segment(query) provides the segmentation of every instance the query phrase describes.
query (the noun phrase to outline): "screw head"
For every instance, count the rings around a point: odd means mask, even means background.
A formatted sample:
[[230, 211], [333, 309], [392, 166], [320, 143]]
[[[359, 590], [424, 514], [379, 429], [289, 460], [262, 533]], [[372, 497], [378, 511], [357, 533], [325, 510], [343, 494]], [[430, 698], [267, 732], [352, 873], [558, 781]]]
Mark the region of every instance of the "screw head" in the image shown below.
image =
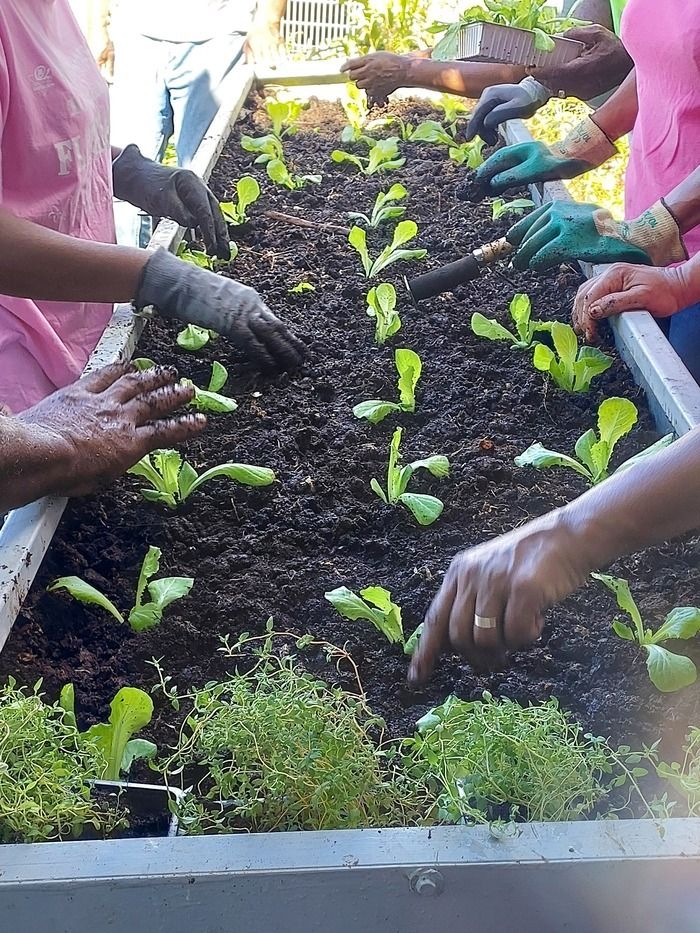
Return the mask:
[[444, 877], [440, 871], [432, 868], [422, 868], [415, 871], [409, 878], [409, 885], [412, 892], [421, 896], [435, 897], [440, 895], [444, 890], [445, 884]]

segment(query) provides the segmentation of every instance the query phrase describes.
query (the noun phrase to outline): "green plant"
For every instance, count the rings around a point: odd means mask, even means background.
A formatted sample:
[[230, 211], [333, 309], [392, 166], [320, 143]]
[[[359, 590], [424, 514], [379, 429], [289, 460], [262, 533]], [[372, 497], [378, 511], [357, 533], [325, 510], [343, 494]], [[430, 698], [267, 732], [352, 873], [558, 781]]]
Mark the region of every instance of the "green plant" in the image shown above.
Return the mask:
[[247, 208], [259, 199], [261, 191], [258, 181], [253, 176], [245, 175], [236, 182], [236, 197], [230, 201], [220, 203], [220, 208], [227, 223], [235, 226], [244, 224], [248, 221]]
[[511, 343], [513, 349], [527, 349], [531, 347], [536, 333], [542, 331], [551, 331], [551, 324], [532, 319], [531, 315], [532, 311], [530, 297], [524, 293], [516, 293], [509, 304], [509, 312], [514, 324], [515, 333], [510, 331], [495, 320], [487, 318], [478, 311], [473, 314], [471, 320], [471, 328], [475, 335], [495, 341], [507, 341]]
[[392, 643], [404, 644], [404, 635], [400, 607], [391, 600], [391, 592], [382, 587], [372, 586], [361, 590], [359, 596], [344, 585], [324, 594], [325, 598], [341, 616], [350, 620], [367, 620]]
[[672, 639], [690, 639], [700, 633], [700, 609], [693, 607], [678, 607], [671, 610], [660, 627], [655, 632], [645, 627], [639, 610], [631, 594], [628, 581], [604, 574], [594, 573], [593, 578], [601, 582], [614, 593], [619, 608], [629, 616], [633, 623], [633, 628], [616, 618], [613, 623], [613, 629], [620, 638], [635, 643], [646, 652], [646, 665], [651, 682], [662, 692], [674, 692], [694, 683], [697, 678], [697, 670], [693, 661], [685, 656], [678, 655], [661, 646], [662, 642]]
[[381, 346], [401, 328], [401, 320], [396, 309], [397, 297], [395, 287], [390, 283], [383, 283], [370, 289], [367, 295], [367, 315], [375, 319], [375, 342]]
[[535, 344], [533, 363], [537, 370], [548, 373], [557, 386], [569, 392], [585, 392], [589, 390], [592, 379], [608, 369], [612, 365], [613, 359], [595, 347], [583, 347], [579, 348], [575, 332], [571, 326], [560, 322], [553, 322], [551, 326], [551, 334], [554, 345], [554, 350], [542, 344]]
[[[165, 609], [174, 602], [188, 595], [194, 583], [194, 579], [190, 577], [170, 577], [153, 580], [160, 567], [161, 549], [150, 546], [142, 564], [137, 585], [134, 605], [128, 615], [128, 623], [133, 631], [140, 632], [158, 625], [162, 620]], [[84, 604], [97, 605], [111, 614], [119, 622], [124, 624], [127, 620], [111, 600], [95, 587], [76, 576], [59, 577], [47, 589], [48, 593], [64, 589], [71, 597]], [[150, 600], [143, 602], [147, 590]]]
[[417, 647], [423, 632], [425, 623], [421, 622], [416, 628], [405, 642], [404, 647], [404, 653], [409, 656], [412, 656]]
[[[152, 758], [157, 752], [156, 744], [147, 740], [131, 738], [135, 733], [150, 723], [153, 712], [153, 702], [149, 694], [137, 688], [123, 687], [116, 694], [110, 705], [110, 714], [108, 722], [94, 725], [80, 735], [81, 742], [93, 744], [102, 756], [104, 764], [100, 778], [109, 781], [119, 781], [121, 774], [128, 774], [134, 760]], [[62, 689], [59, 702], [69, 721], [76, 726], [74, 685], [68, 684]]]
[[280, 140], [285, 136], [296, 134], [295, 124], [298, 120], [305, 107], [303, 102], [296, 100], [267, 99], [264, 105], [268, 116], [272, 124], [272, 133]]
[[188, 324], [177, 336], [177, 344], [183, 349], [193, 352], [195, 352], [207, 345], [209, 341], [217, 338], [218, 334], [211, 330], [206, 329], [194, 324]]
[[451, 146], [455, 146], [455, 141], [454, 136], [443, 127], [441, 123], [435, 120], [425, 120], [420, 123], [411, 134], [411, 141], [416, 142], [423, 142]]
[[485, 146], [485, 142], [479, 137], [475, 137], [471, 142], [456, 143], [450, 147], [448, 153], [450, 158], [460, 166], [466, 166], [472, 169], [478, 168], [484, 161], [483, 150]]
[[162, 503], [174, 509], [204, 484], [215, 478], [224, 477], [248, 486], [268, 486], [276, 480], [274, 470], [242, 463], [227, 463], [211, 468], [200, 474], [174, 449], [162, 449], [148, 455], [128, 470], [129, 474], [142, 477], [150, 484], [151, 488], [142, 488], [141, 493], [147, 501]]
[[[618, 441], [630, 432], [637, 420], [637, 408], [629, 399], [614, 397], [603, 401], [598, 408], [598, 434], [593, 428], [587, 431], [576, 441], [575, 452], [578, 459], [545, 448], [539, 443], [532, 444], [525, 452], [515, 458], [515, 463], [522, 467], [530, 466], [540, 469], [558, 466], [573, 469], [593, 485], [603, 481], [611, 474], [608, 468], [613, 451]], [[673, 440], [673, 435], [669, 434], [621, 464], [614, 472], [621, 472], [669, 445]]]
[[373, 140], [367, 137], [361, 137], [368, 147], [368, 154], [365, 158], [342, 150], [336, 149], [331, 152], [331, 160], [337, 163], [348, 162], [354, 165], [365, 175], [369, 176], [381, 172], [393, 170], [399, 168], [405, 164], [406, 158], [400, 156], [397, 137], [392, 136], [377, 140]]
[[181, 383], [193, 387], [195, 394], [189, 405], [199, 411], [217, 413], [229, 413], [237, 410], [238, 406], [235, 399], [219, 394], [219, 390], [224, 386], [228, 379], [228, 370], [219, 361], [213, 361], [212, 370], [207, 389], [198, 388], [190, 379], [182, 379]]
[[471, 110], [469, 105], [465, 103], [464, 99], [456, 95], [444, 93], [435, 103], [436, 106], [443, 110], [444, 115], [443, 120], [447, 124], [453, 136], [455, 135], [456, 127], [459, 120], [465, 118], [470, 115]]
[[390, 265], [398, 261], [424, 259], [427, 255], [427, 249], [400, 249], [403, 245], [415, 238], [418, 232], [417, 224], [410, 220], [402, 220], [396, 226], [391, 243], [380, 252], [376, 259], [372, 260], [368, 253], [366, 239], [366, 230], [354, 225], [349, 232], [348, 241], [353, 248], [359, 253], [366, 277], [370, 278], [375, 276]]
[[376, 198], [370, 216], [357, 212], [348, 212], [348, 217], [356, 221], [363, 221], [366, 226], [374, 229], [384, 222], [401, 217], [405, 212], [406, 208], [392, 203], [404, 199], [408, 193], [406, 188], [401, 183], [394, 183], [387, 192], [380, 192]]
[[302, 294], [306, 292], [312, 292], [316, 290], [315, 285], [305, 281], [303, 281], [287, 290], [291, 294]]
[[348, 123], [341, 132], [341, 142], [346, 143], [359, 141], [362, 137], [364, 129], [368, 119], [367, 97], [365, 91], [358, 88], [355, 82], [348, 82], [345, 89], [345, 95], [341, 100], [341, 105], [345, 113]]
[[496, 221], [501, 218], [504, 214], [511, 213], [517, 215], [521, 215], [531, 208], [535, 206], [534, 201], [526, 198], [516, 198], [510, 201], [500, 197], [495, 199], [491, 202], [492, 216], [492, 220]]
[[[245, 671], [180, 696], [156, 663], [161, 689], [179, 707], [188, 706], [175, 750], [161, 766], [166, 775], [180, 775], [185, 787], [195, 781], [194, 792], [186, 796], [177, 813], [188, 835], [214, 832], [319, 830], [408, 825], [422, 822], [427, 806], [425, 791], [419, 782], [409, 782], [396, 765], [397, 757], [381, 746], [383, 722], [369, 710], [354, 663], [346, 651], [310, 637], [272, 632], [270, 619], [267, 633], [259, 638], [243, 635], [235, 644], [224, 638], [222, 650], [225, 657], [244, 659]], [[358, 685], [356, 694], [334, 687], [299, 669], [296, 655], [278, 657], [272, 652], [275, 637], [297, 645], [297, 651], [309, 650], [348, 670]], [[258, 659], [250, 666], [251, 650]]]
[[354, 0], [356, 24], [348, 35], [338, 42], [338, 51], [349, 57], [384, 50], [400, 54], [426, 47], [425, 30], [427, 23], [427, 6], [423, 0], [384, 0], [381, 4], [368, 0]]
[[268, 134], [261, 137], [252, 137], [245, 135], [241, 137], [241, 146], [245, 151], [257, 153], [254, 164], [265, 164], [270, 161], [275, 159], [284, 160], [284, 154], [283, 147], [279, 138], [273, 134]]
[[182, 240], [177, 249], [177, 257], [186, 262], [208, 270], [213, 270], [214, 266], [214, 260], [205, 251], [192, 249], [186, 241]]
[[454, 138], [455, 127], [453, 123], [450, 132], [443, 127], [441, 123], [433, 120], [426, 120], [417, 126], [410, 137], [412, 142], [424, 142], [448, 146], [449, 157], [459, 165], [465, 165], [473, 169], [478, 168], [484, 161], [482, 152], [485, 145], [484, 141], [479, 137], [469, 142], [461, 143]]
[[29, 843], [78, 838], [88, 824], [99, 832], [110, 833], [123, 819], [119, 811], [101, 809], [92, 798], [90, 783], [100, 777], [105, 762], [95, 745], [84, 745], [76, 727], [60, 706], [46, 703], [39, 692], [41, 680], [30, 690], [17, 686], [11, 676], [0, 690], [0, 843]]
[[541, 51], [550, 51], [555, 47], [551, 36], [565, 31], [585, 22], [569, 16], [561, 16], [554, 5], [544, 0], [487, 0], [483, 5], [473, 5], [467, 9], [456, 23], [436, 23], [428, 30], [433, 33], [445, 33], [435, 45], [432, 52], [432, 57], [437, 60], [452, 60], [458, 57], [459, 45], [459, 35], [462, 25], [474, 22], [487, 22], [534, 31], [534, 47]]
[[406, 491], [413, 474], [419, 469], [427, 469], [433, 476], [442, 478], [448, 476], [450, 466], [448, 458], [442, 455], [435, 455], [401, 466], [400, 461], [400, 447], [402, 436], [402, 428], [397, 428], [394, 432], [391, 443], [387, 471], [386, 490], [382, 487], [375, 477], [371, 479], [371, 488], [384, 503], [392, 505], [402, 504], [409, 510], [420, 525], [427, 526], [436, 521], [442, 513], [444, 506], [441, 500], [431, 495], [410, 493]]
[[420, 357], [412, 350], [405, 348], [395, 349], [394, 357], [396, 369], [398, 374], [398, 389], [400, 401], [398, 403], [375, 399], [364, 401], [353, 407], [353, 414], [358, 418], [364, 418], [372, 424], [377, 424], [394, 411], [414, 413], [415, 409], [415, 389], [421, 375], [422, 365]]
[[308, 174], [300, 175], [292, 173], [285, 162], [280, 157], [267, 162], [266, 169], [269, 179], [275, 183], [292, 190], [298, 190], [304, 187], [308, 184], [320, 184], [322, 180], [322, 176], [318, 174]]
[[700, 817], [700, 728], [692, 726], [687, 735], [682, 749], [684, 754], [683, 761], [669, 763], [661, 762], [657, 763], [657, 772], [660, 777], [670, 782], [676, 791], [682, 794], [685, 800], [689, 817]]
[[501, 819], [505, 807], [510, 820], [549, 821], [574, 820], [592, 812], [607, 796], [620, 760], [603, 739], [584, 734], [581, 726], [572, 721], [553, 697], [544, 703], [524, 707], [507, 698], [495, 699], [485, 691], [483, 700], [465, 701], [452, 696], [417, 722], [417, 734], [403, 743], [406, 754], [404, 765], [410, 775], [427, 783], [437, 799], [435, 818], [450, 822], [487, 823]]

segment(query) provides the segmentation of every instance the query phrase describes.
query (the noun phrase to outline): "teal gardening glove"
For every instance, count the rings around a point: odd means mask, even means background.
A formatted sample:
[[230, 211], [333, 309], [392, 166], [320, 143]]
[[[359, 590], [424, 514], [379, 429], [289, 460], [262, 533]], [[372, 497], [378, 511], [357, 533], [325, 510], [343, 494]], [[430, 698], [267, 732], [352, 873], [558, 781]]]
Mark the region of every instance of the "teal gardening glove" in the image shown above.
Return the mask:
[[564, 140], [550, 146], [535, 141], [518, 144], [498, 150], [480, 166], [476, 173], [476, 182], [487, 194], [498, 195], [513, 187], [519, 187], [536, 182], [572, 178], [585, 173], [602, 164], [617, 153], [617, 148], [590, 117], [576, 126]]
[[616, 221], [607, 210], [595, 205], [563, 201], [554, 201], [534, 211], [513, 226], [505, 236], [516, 248], [511, 264], [518, 270], [530, 269], [540, 271], [567, 261], [578, 260], [596, 263], [626, 262], [645, 265], [663, 266], [688, 259], [677, 221], [661, 199], [632, 221]]

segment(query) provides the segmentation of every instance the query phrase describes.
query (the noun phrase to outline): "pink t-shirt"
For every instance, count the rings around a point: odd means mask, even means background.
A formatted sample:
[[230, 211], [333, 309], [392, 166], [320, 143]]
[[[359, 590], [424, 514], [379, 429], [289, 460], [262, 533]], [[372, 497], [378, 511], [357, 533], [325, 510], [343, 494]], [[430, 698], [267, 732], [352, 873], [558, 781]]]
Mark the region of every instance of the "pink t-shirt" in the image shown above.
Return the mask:
[[[622, 39], [636, 66], [638, 115], [632, 136], [630, 159], [625, 181], [626, 218], [634, 218], [674, 188], [700, 165], [700, 3], [696, 0], [629, 0], [622, 17]], [[700, 225], [684, 235], [683, 239], [690, 255], [700, 252]]]
[[[108, 91], [66, 0], [0, 0], [0, 205], [14, 215], [66, 234], [95, 241], [115, 242], [112, 194]], [[0, 296], [0, 402], [18, 412], [78, 377], [111, 316], [112, 306], [101, 304], [52, 302]]]

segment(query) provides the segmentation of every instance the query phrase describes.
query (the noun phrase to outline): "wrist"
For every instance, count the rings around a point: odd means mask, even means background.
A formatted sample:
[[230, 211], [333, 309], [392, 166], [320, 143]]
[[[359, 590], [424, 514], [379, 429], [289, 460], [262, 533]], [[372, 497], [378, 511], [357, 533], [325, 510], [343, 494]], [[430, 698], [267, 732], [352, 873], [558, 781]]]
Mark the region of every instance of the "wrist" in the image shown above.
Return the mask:
[[673, 266], [662, 270], [666, 278], [669, 290], [679, 311], [686, 308], [700, 300], [700, 262], [695, 260], [700, 258], [700, 253], [698, 256], [677, 266]]
[[12, 419], [8, 437], [10, 449], [16, 452], [8, 471], [10, 475], [9, 488], [13, 488], [13, 498], [16, 504], [23, 504], [47, 495], [61, 495], [66, 493], [75, 469], [75, 447], [62, 434], [33, 424], [31, 420], [31, 409]]
[[526, 92], [533, 102], [543, 105], [550, 100], [553, 95], [551, 91], [533, 77], [528, 75], [519, 82], [519, 86]]
[[661, 198], [637, 218], [620, 224], [622, 238], [643, 250], [650, 258], [654, 266], [665, 266], [688, 259], [688, 255], [682, 240], [678, 222]]
[[606, 134], [589, 116], [576, 125], [566, 137], [552, 147], [553, 154], [563, 159], [579, 161], [586, 163], [592, 168], [599, 166], [617, 153], [617, 149], [615, 145]]

